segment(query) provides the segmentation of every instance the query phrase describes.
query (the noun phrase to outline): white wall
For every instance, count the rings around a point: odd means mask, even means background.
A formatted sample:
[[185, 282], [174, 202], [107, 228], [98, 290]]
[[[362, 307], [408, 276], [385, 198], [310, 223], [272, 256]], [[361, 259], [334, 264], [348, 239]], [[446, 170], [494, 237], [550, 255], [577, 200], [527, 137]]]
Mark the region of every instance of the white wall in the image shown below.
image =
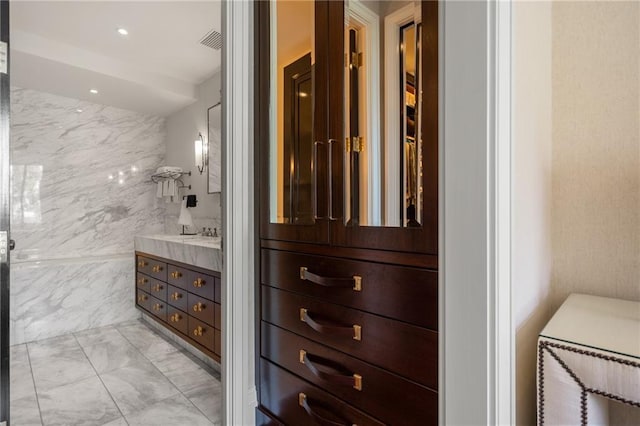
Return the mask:
[[552, 42], [551, 19], [552, 6], [550, 2], [513, 2], [513, 56], [512, 141], [513, 147], [512, 210], [512, 290], [513, 318], [516, 330], [516, 419], [518, 425], [535, 425], [536, 355], [537, 336], [550, 316], [549, 302], [551, 291], [551, 217], [552, 117], [551, 46]]
[[[200, 175], [195, 165], [194, 142], [200, 132], [207, 139], [207, 109], [220, 101], [221, 76], [219, 72], [211, 78], [201, 84], [198, 88], [198, 101], [191, 105], [167, 117], [166, 165], [179, 166], [192, 172], [192, 177], [184, 176], [184, 183], [193, 185], [191, 190], [184, 189], [184, 194], [196, 194], [198, 201], [197, 207], [189, 209], [199, 233], [203, 227], [217, 227], [219, 232], [221, 227], [221, 215], [220, 194], [207, 194], [207, 170]], [[181, 227], [176, 224], [180, 208], [179, 204], [169, 204], [167, 208], [165, 224], [166, 233], [178, 233]]]

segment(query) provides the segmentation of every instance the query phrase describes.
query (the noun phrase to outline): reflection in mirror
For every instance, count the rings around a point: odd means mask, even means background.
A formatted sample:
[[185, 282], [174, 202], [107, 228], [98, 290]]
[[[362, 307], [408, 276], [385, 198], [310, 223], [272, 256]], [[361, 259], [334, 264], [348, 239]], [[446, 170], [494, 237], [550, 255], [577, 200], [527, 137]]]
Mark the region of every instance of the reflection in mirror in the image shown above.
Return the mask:
[[270, 6], [270, 180], [270, 222], [275, 223], [310, 224], [314, 221], [314, 202], [313, 173], [314, 153], [313, 124], [314, 8], [314, 3], [309, 1], [288, 1], [271, 1]]
[[381, 2], [350, 0], [345, 2], [345, 129], [345, 221], [348, 226], [391, 226], [420, 227], [422, 211], [422, 141], [420, 115], [422, 104], [421, 70], [422, 66], [420, 53], [421, 29], [420, 2]]

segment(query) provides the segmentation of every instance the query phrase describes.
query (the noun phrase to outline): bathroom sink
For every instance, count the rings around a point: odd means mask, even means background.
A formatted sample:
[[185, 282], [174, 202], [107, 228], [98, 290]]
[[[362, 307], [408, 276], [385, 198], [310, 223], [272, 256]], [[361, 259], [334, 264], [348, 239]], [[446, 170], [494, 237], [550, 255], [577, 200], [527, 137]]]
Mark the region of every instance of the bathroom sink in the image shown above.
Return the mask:
[[220, 248], [221, 238], [219, 237], [213, 237], [198, 235], [178, 235], [159, 234], [153, 235], [142, 236], [146, 238], [171, 242], [185, 244], [196, 245], [215, 248]]

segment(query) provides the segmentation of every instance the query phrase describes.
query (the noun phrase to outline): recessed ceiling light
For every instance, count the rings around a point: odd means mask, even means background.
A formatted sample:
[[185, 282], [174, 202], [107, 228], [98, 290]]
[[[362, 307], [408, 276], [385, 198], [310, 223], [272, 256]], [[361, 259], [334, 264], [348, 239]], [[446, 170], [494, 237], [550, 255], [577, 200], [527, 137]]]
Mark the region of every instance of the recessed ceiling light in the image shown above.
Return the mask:
[[119, 28], [117, 31], [119, 34], [124, 36], [128, 35], [128, 31], [127, 30], [123, 28]]
[[77, 109], [76, 111], [77, 113], [81, 113], [84, 111], [81, 109]]
[[90, 89], [90, 93], [94, 94], [98, 94], [98, 90], [96, 89]]

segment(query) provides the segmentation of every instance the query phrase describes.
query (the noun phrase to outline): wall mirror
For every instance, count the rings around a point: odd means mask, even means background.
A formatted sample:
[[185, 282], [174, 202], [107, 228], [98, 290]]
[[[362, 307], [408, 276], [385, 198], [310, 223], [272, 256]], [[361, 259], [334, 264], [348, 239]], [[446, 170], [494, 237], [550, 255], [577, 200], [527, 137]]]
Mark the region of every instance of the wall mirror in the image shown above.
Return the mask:
[[208, 193], [221, 193], [221, 134], [221, 112], [222, 108], [220, 102], [208, 109], [207, 114], [208, 133], [207, 137]]
[[420, 119], [422, 106], [421, 6], [419, 2], [374, 2], [347, 0], [345, 4], [345, 74], [345, 115], [344, 120], [345, 148], [344, 169], [345, 179], [345, 223], [349, 226], [419, 227], [422, 221], [422, 124]]
[[314, 102], [314, 1], [270, 1], [270, 102], [269, 107], [270, 121], [270, 223], [309, 224], [314, 223], [315, 184], [314, 163], [317, 146], [314, 142], [313, 128]]

